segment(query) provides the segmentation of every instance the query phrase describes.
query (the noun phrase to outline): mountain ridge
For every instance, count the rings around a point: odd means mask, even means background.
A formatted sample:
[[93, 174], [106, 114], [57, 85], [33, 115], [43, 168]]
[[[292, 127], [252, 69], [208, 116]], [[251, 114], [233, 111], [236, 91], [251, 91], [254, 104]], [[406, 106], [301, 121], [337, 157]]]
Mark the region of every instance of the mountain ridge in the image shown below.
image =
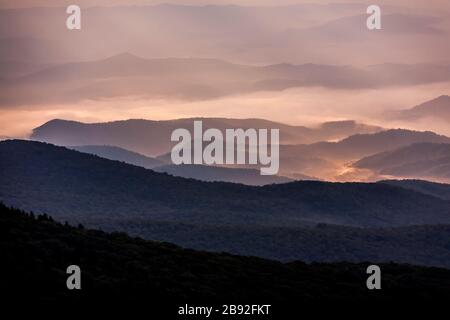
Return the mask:
[[402, 110], [397, 112], [396, 114], [398, 118], [408, 120], [412, 120], [429, 117], [433, 118], [442, 119], [446, 121], [450, 121], [450, 95], [442, 95], [436, 98], [422, 103], [409, 109]]
[[363, 158], [352, 165], [357, 168], [369, 169], [379, 174], [408, 178], [417, 178], [440, 179], [443, 181], [450, 181], [450, 144], [446, 143], [417, 143], [387, 151]]
[[[364, 68], [342, 65], [316, 64], [312, 63], [292, 64], [249, 65], [233, 63], [218, 59], [192, 58], [143, 58], [130, 54], [119, 54], [107, 58], [95, 60], [52, 65], [36, 72], [9, 79], [0, 85], [6, 91], [2, 93], [0, 103], [7, 105], [31, 105], [69, 103], [78, 103], [85, 99], [96, 100], [121, 97], [138, 96], [145, 99], [160, 98], [177, 101], [203, 101], [236, 95], [268, 91], [282, 91], [293, 88], [318, 87], [337, 89], [357, 89], [387, 87], [398, 85], [402, 86], [449, 81], [448, 72], [427, 73], [424, 81], [410, 81], [421, 78], [411, 77], [411, 74], [427, 72], [417, 64], [402, 69], [402, 75], [388, 76], [382, 79], [370, 68]], [[52, 96], [41, 94], [52, 89]], [[418, 69], [414, 72], [409, 70]]]
[[[344, 121], [326, 122], [318, 127], [308, 127], [292, 125], [261, 119], [205, 118], [196, 117], [171, 120], [158, 120], [134, 119], [95, 123], [86, 123], [75, 121], [68, 121], [59, 119], [51, 120], [33, 130], [30, 139], [66, 146], [75, 145], [113, 145], [149, 156], [158, 156], [170, 151], [173, 146], [170, 137], [173, 130], [180, 128], [192, 129], [194, 120], [202, 120], [204, 129], [215, 128], [221, 130], [229, 128], [280, 129], [280, 143], [287, 143], [320, 141], [344, 136], [356, 132], [377, 132], [382, 129], [379, 127], [362, 124], [349, 120]], [[148, 140], [157, 135], [158, 140]]]
[[[198, 221], [202, 223], [228, 224], [251, 223], [272, 225], [277, 224], [330, 223], [359, 226], [394, 226], [418, 224], [450, 223], [450, 208], [447, 202], [422, 194], [408, 191], [402, 188], [378, 184], [348, 183], [337, 184], [310, 181], [255, 187], [219, 182], [206, 182], [174, 177], [149, 170], [39, 142], [13, 140], [0, 142], [0, 171], [6, 181], [0, 187], [0, 197], [14, 205], [20, 204], [24, 209], [43, 210], [61, 218], [67, 215], [90, 217], [122, 217], [129, 215], [167, 221]], [[74, 204], [77, 198], [84, 199], [82, 203]], [[84, 202], [94, 204], [89, 207]]]

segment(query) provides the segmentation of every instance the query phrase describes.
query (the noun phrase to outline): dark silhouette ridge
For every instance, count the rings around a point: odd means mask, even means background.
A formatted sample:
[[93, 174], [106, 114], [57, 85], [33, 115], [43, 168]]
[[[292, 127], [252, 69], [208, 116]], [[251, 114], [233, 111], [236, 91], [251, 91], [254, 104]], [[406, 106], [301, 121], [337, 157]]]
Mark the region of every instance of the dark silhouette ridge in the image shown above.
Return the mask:
[[[167, 243], [152, 242], [130, 237], [123, 233], [105, 233], [101, 231], [73, 227], [55, 222], [47, 215], [36, 217], [0, 204], [0, 246], [9, 249], [2, 252], [1, 270], [6, 276], [2, 281], [2, 288], [8, 294], [3, 301], [20, 301], [27, 304], [33, 303], [75, 303], [78, 308], [94, 301], [97, 307], [99, 303], [117, 303], [123, 305], [145, 302], [145, 306], [151, 305], [152, 315], [160, 308], [165, 313], [176, 312], [178, 304], [206, 302], [213, 303], [264, 301], [276, 306], [289, 303], [329, 301], [348, 304], [356, 302], [373, 303], [377, 301], [387, 303], [409, 302], [413, 301], [428, 302], [444, 301], [450, 298], [450, 270], [394, 264], [381, 264], [383, 290], [368, 291], [365, 284], [367, 275], [365, 271], [370, 262], [361, 263], [309, 264], [297, 262], [287, 264], [251, 257], [243, 257], [226, 254], [216, 254], [183, 249]], [[66, 287], [66, 268], [72, 264], [80, 265], [82, 272], [82, 290], [69, 292]]]
[[[253, 169], [217, 167], [202, 165], [169, 165], [165, 162], [154, 158], [147, 157], [142, 155], [122, 148], [111, 146], [77, 146], [68, 148], [82, 152], [96, 155], [106, 159], [119, 161], [153, 170], [159, 172], [164, 172], [175, 176], [195, 179], [203, 181], [220, 181], [225, 182], [240, 183], [248, 185], [265, 185], [275, 183], [284, 183], [292, 181], [292, 179], [280, 176], [262, 176], [259, 170]], [[297, 180], [317, 180], [311, 177], [298, 175]]]
[[[308, 181], [266, 186], [261, 188], [225, 183], [209, 183], [174, 177], [142, 168], [38, 142], [11, 140], [0, 142], [0, 169], [5, 181], [0, 187], [2, 198], [11, 200], [26, 208], [28, 202], [34, 210], [41, 209], [57, 216], [71, 215], [75, 217], [80, 214], [84, 216], [123, 217], [132, 215], [172, 221], [196, 221], [216, 223], [224, 223], [295, 224], [305, 221], [344, 224], [359, 226], [392, 226], [443, 223], [450, 222], [449, 208], [447, 203], [419, 193], [413, 194], [403, 189], [379, 184], [347, 183], [342, 184]], [[97, 205], [88, 206], [89, 202]]]
[[89, 146], [74, 146], [69, 148], [77, 151], [92, 154], [104, 158], [111, 160], [121, 161], [130, 164], [143, 167], [149, 169], [164, 165], [164, 163], [156, 159], [149, 157], [122, 148], [111, 146], [87, 145]]
[[415, 180], [410, 179], [406, 180], [383, 180], [378, 183], [385, 183], [393, 185], [400, 186], [407, 189], [411, 189], [425, 194], [431, 195], [444, 200], [450, 200], [450, 184], [436, 183], [428, 181], [420, 180]]
[[[153, 168], [154, 171], [167, 173], [179, 177], [196, 179], [202, 181], [209, 181], [211, 182], [216, 181], [236, 183], [259, 186], [271, 184], [277, 184], [290, 182], [294, 180], [281, 176], [274, 175], [272, 176], [264, 176], [260, 174], [260, 170], [255, 169], [235, 168], [220, 167], [201, 165], [165, 165]], [[311, 177], [302, 176], [299, 175], [297, 180], [317, 180]]]

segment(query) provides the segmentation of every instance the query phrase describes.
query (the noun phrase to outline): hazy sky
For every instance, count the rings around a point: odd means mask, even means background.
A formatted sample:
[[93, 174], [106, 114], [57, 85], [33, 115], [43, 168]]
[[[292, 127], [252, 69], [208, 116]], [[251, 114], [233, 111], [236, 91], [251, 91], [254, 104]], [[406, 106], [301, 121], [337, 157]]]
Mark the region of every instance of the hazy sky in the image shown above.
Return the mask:
[[122, 5], [144, 5], [166, 3], [172, 3], [190, 5], [209, 5], [232, 4], [249, 6], [254, 5], [279, 5], [305, 3], [350, 3], [355, 2], [359, 3], [380, 4], [398, 5], [414, 7], [431, 7], [450, 8], [450, 3], [446, 0], [361, 0], [357, 1], [343, 0], [256, 0], [247, 0], [243, 1], [235, 0], [177, 0], [164, 1], [156, 0], [0, 0], [0, 7], [22, 7], [45, 6], [61, 6], [71, 4], [78, 4], [84, 6]]
[[[86, 9], [83, 13], [83, 29], [79, 32], [67, 32], [64, 21], [66, 14], [58, 9], [28, 10], [21, 12], [3, 12], [0, 21], [0, 63], [3, 69], [0, 91], [0, 136], [25, 135], [34, 127], [54, 118], [61, 118], [92, 122], [132, 118], [165, 119], [196, 116], [257, 117], [297, 124], [311, 124], [331, 120], [354, 119], [375, 124], [395, 126], [413, 126], [419, 129], [428, 129], [450, 134], [446, 124], [432, 123], [386, 123], [381, 116], [385, 110], [410, 107], [443, 94], [450, 94], [450, 85], [447, 81], [450, 68], [450, 0], [370, 0], [357, 3], [389, 5], [384, 20], [384, 29], [377, 33], [367, 33], [364, 7], [345, 6], [335, 12], [333, 7], [310, 10], [246, 10], [199, 9], [187, 10]], [[380, 64], [389, 64], [373, 73], [378, 79], [400, 78], [398, 84], [384, 87], [339, 89], [332, 86], [312, 85], [284, 90], [256, 90], [217, 96], [210, 99], [167, 99], [168, 94], [148, 98], [114, 95], [108, 90], [123, 91], [123, 86], [105, 88], [98, 85], [117, 77], [116, 72], [106, 79], [104, 71], [99, 78], [86, 79], [71, 68], [66, 77], [61, 77], [61, 71], [51, 69], [52, 66], [70, 61], [101, 61], [91, 65], [100, 70], [104, 59], [127, 51], [144, 58], [191, 57], [209, 58], [251, 65], [266, 65], [282, 63], [301, 64], [309, 63], [361, 67]], [[124, 0], [19, 0], [0, 0], [0, 8], [20, 8], [77, 4], [83, 7], [158, 4], [164, 1]], [[348, 3], [348, 0], [298, 1], [283, 0], [215, 1], [173, 1], [169, 3], [201, 5], [207, 4], [272, 5], [311, 3]], [[205, 74], [181, 80], [195, 92], [204, 88], [204, 78], [212, 75]], [[73, 99], [74, 92], [81, 94], [78, 99], [48, 101], [58, 90]], [[400, 75], [395, 66], [390, 64], [422, 64]], [[15, 103], [14, 96], [22, 98], [33, 93], [37, 94], [23, 103]], [[227, 84], [232, 87], [236, 82], [225, 69]], [[403, 84], [406, 78], [424, 80], [420, 83]], [[126, 69], [134, 67], [124, 63], [115, 67]], [[107, 97], [99, 99], [94, 93], [101, 91]], [[70, 79], [71, 89], [60, 86]], [[275, 83], [281, 75], [274, 73], [271, 80]], [[260, 89], [268, 83], [262, 82], [254, 85]], [[140, 86], [145, 89], [146, 81], [140, 81]], [[158, 92], [172, 92], [164, 87]], [[28, 78], [36, 70], [42, 72]], [[396, 6], [411, 8], [406, 11]], [[57, 82], [51, 80], [59, 75]]]

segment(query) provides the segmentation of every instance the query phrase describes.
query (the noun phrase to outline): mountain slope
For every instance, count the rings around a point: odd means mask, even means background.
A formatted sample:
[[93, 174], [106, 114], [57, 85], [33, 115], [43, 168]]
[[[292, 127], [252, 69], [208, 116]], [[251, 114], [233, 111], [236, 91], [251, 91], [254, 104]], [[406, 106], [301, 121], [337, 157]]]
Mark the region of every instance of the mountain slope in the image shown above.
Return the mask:
[[[258, 186], [277, 183], [285, 183], [293, 181], [288, 178], [280, 176], [265, 176], [261, 175], [259, 170], [254, 169], [232, 168], [210, 166], [200, 165], [166, 165], [153, 168], [154, 171], [167, 173], [179, 177], [190, 178], [205, 181], [216, 181], [238, 183]], [[316, 179], [303, 176], [304, 180], [314, 180]]]
[[449, 235], [450, 225], [431, 225], [390, 228], [359, 228], [321, 224], [316, 226], [294, 227], [286, 227], [255, 226], [250, 224], [237, 226], [215, 225], [202, 225], [190, 223], [182, 223], [164, 222], [140, 219], [124, 219], [114, 221], [114, 225], [106, 226], [103, 219], [96, 221], [90, 221], [89, 225], [94, 228], [101, 228], [108, 231], [127, 230], [131, 235], [159, 241], [166, 241], [178, 244], [188, 248], [217, 252], [226, 252], [234, 254], [249, 256], [255, 256], [287, 262], [297, 260], [308, 262], [338, 262], [342, 261], [355, 262], [372, 261], [406, 263], [418, 265], [433, 266], [450, 268]]
[[349, 161], [356, 161], [364, 157], [416, 143], [421, 143], [425, 142], [434, 143], [450, 143], [450, 138], [430, 132], [423, 132], [400, 129], [393, 129], [370, 134], [357, 134], [336, 142], [322, 142], [306, 145], [280, 145], [280, 174], [288, 177], [292, 177], [292, 173], [299, 172], [310, 176], [314, 176], [326, 180], [336, 180], [348, 166]]
[[88, 146], [74, 146], [69, 148], [81, 152], [92, 154], [106, 159], [120, 161], [149, 169], [151, 169], [164, 164], [156, 159], [144, 156], [138, 153], [132, 152], [118, 147], [110, 146], [97, 146], [92, 145]]
[[390, 150], [415, 143], [427, 142], [434, 143], [450, 143], [450, 138], [427, 131], [426, 132], [414, 131], [402, 129], [393, 129], [371, 134], [360, 134], [354, 135], [334, 143], [321, 143], [313, 144], [304, 148], [307, 154], [311, 154], [324, 157], [335, 157], [343, 159], [349, 159], [384, 151]]
[[[117, 147], [109, 146], [76, 146], [68, 148], [81, 152], [92, 154], [106, 159], [119, 161], [153, 170], [157, 172], [167, 173], [175, 176], [200, 180], [203, 181], [216, 181], [238, 183], [249, 185], [263, 185], [275, 183], [285, 183], [293, 180], [284, 177], [276, 176], [262, 176], [258, 170], [252, 169], [230, 168], [201, 165], [168, 165], [164, 162], [157, 159], [144, 156], [140, 154]], [[300, 180], [316, 180], [305, 176], [303, 179], [297, 178]]]
[[402, 187], [408, 189], [414, 190], [422, 193], [434, 196], [440, 198], [444, 200], [450, 200], [450, 184], [435, 183], [427, 181], [419, 180], [383, 180], [378, 183], [384, 183]]
[[[167, 173], [179, 177], [189, 178], [204, 181], [216, 181], [238, 183], [249, 185], [263, 185], [275, 183], [285, 183], [293, 180], [284, 177], [276, 176], [262, 176], [258, 170], [252, 169], [230, 168], [201, 165], [168, 165], [164, 162], [157, 159], [144, 156], [140, 154], [117, 147], [109, 146], [76, 146], [68, 148], [81, 152], [92, 154], [106, 159], [119, 161], [153, 170], [157, 172]], [[303, 180], [315, 180], [305, 176]]]
[[401, 188], [380, 184], [338, 184], [308, 181], [261, 187], [255, 187], [223, 183], [209, 183], [174, 177], [137, 167], [42, 143], [25, 141], [2, 141], [0, 145], [0, 172], [3, 182], [0, 186], [0, 200], [25, 209], [48, 212], [59, 219], [82, 219], [87, 220], [95, 218], [116, 219], [133, 217], [165, 221], [209, 223], [214, 224], [233, 224], [286, 225], [290, 226], [322, 222], [360, 226], [394, 226], [420, 224], [450, 223], [450, 209], [448, 202]]
[[361, 159], [354, 164], [354, 167], [369, 169], [379, 174], [401, 177], [439, 179], [443, 181], [450, 179], [450, 144], [446, 143], [442, 144], [430, 143], [419, 143], [377, 154]]
[[430, 132], [423, 132], [400, 129], [383, 131], [371, 134], [360, 134], [354, 135], [337, 142], [321, 142], [308, 145], [280, 145], [280, 174], [285, 175], [289, 177], [291, 172], [300, 172], [321, 178], [330, 179], [338, 175], [342, 165], [349, 161], [354, 161], [373, 154], [394, 149], [416, 143], [426, 142], [435, 143], [450, 143], [450, 138]]
[[[9, 249], [2, 251], [1, 271], [9, 276], [2, 281], [2, 288], [8, 292], [7, 301], [18, 299], [25, 303], [76, 303], [78, 307], [89, 302], [120, 302], [120, 304], [150, 302], [161, 307], [165, 314], [179, 303], [207, 301], [225, 303], [232, 295], [234, 303], [264, 300], [276, 305], [290, 301], [337, 301], [341, 303], [355, 301], [376, 301], [393, 302], [417, 300], [433, 301], [450, 298], [450, 271], [444, 269], [428, 268], [391, 264], [381, 265], [383, 277], [383, 291], [369, 291], [365, 286], [367, 264], [352, 264], [348, 263], [308, 265], [300, 262], [286, 264], [262, 259], [184, 250], [173, 245], [146, 241], [136, 238], [131, 238], [121, 233], [109, 234], [99, 231], [81, 229], [55, 223], [51, 218], [44, 216], [36, 218], [19, 211], [10, 209], [0, 204], [0, 247]], [[71, 264], [80, 265], [82, 272], [82, 294], [68, 293], [65, 283], [67, 278], [66, 269]], [[159, 307], [152, 307], [153, 313]]]
[[450, 96], [443, 95], [439, 97], [429, 101], [425, 102], [410, 109], [400, 111], [398, 114], [398, 117], [403, 119], [412, 120], [421, 118], [428, 117], [450, 121]]

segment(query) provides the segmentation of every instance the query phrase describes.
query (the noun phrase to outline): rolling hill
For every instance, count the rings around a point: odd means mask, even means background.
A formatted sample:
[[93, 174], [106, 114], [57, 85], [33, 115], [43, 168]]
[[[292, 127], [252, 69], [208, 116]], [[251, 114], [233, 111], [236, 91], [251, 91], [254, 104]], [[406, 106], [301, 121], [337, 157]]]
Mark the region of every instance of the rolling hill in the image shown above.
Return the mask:
[[[321, 142], [305, 146], [296, 146], [290, 147], [306, 155], [322, 157], [347, 160], [356, 158], [394, 149], [416, 143], [426, 142], [433, 143], [450, 143], [450, 138], [427, 131], [425, 132], [402, 129], [393, 129], [371, 134], [360, 134], [354, 135], [337, 142]], [[289, 153], [289, 149], [284, 152]]]
[[189, 179], [178, 178], [148, 170], [43, 143], [13, 140], [0, 142], [0, 172], [4, 181], [0, 187], [0, 200], [25, 209], [48, 212], [57, 218], [94, 217], [116, 218], [133, 216], [166, 221], [239, 224], [244, 223], [294, 225], [304, 222], [322, 222], [360, 226], [393, 226], [444, 223], [450, 222], [449, 207], [447, 202], [418, 193], [408, 192], [402, 188], [378, 184], [338, 184], [309, 181], [259, 187], [222, 183], [207, 183]]
[[[153, 170], [159, 172], [164, 172], [174, 176], [194, 179], [211, 182], [216, 181], [238, 183], [259, 186], [278, 183], [284, 183], [291, 182], [292, 179], [280, 176], [265, 176], [261, 175], [259, 170], [254, 169], [234, 168], [221, 167], [201, 165], [164, 165], [153, 168]], [[305, 176], [299, 177], [296, 180], [317, 180], [313, 178]]]
[[450, 121], [450, 96], [443, 95], [434, 99], [423, 103], [412, 108], [400, 111], [397, 113], [397, 117], [401, 119], [412, 120], [422, 118], [432, 118]]
[[[0, 205], [0, 247], [9, 249], [3, 251], [1, 269], [7, 275], [2, 282], [2, 288], [8, 292], [4, 302], [40, 303], [76, 304], [78, 308], [94, 301], [97, 308], [100, 303], [117, 303], [121, 305], [151, 303], [153, 313], [160, 309], [166, 314], [180, 303], [224, 303], [231, 300], [235, 303], [247, 303], [251, 301], [264, 301], [273, 305], [278, 316], [282, 311], [281, 307], [289, 302], [333, 302], [345, 303], [382, 301], [388, 303], [419, 301], [436, 302], [450, 298], [450, 270], [393, 264], [381, 264], [383, 290], [367, 290], [365, 284], [367, 263], [306, 264], [301, 262], [283, 263], [255, 258], [186, 250], [170, 244], [146, 241], [119, 233], [108, 234], [101, 231], [76, 228], [54, 222], [50, 216], [34, 216]], [[72, 264], [80, 265], [82, 272], [82, 291], [70, 292], [66, 289], [66, 267]]]
[[436, 183], [428, 181], [420, 180], [414, 180], [408, 179], [410, 180], [383, 180], [378, 183], [385, 183], [402, 187], [408, 189], [414, 190], [422, 193], [431, 195], [440, 198], [444, 200], [450, 200], [450, 185], [448, 184]]
[[450, 225], [430, 225], [387, 228], [360, 228], [322, 224], [314, 226], [294, 227], [285, 226], [283, 227], [255, 226], [251, 224], [235, 226], [188, 223], [165, 222], [141, 219], [128, 219], [114, 220], [114, 224], [106, 225], [104, 219], [93, 219], [89, 221], [89, 227], [98, 228], [108, 231], [126, 230], [132, 235], [158, 241], [165, 241], [178, 244], [188, 248], [217, 252], [225, 252], [247, 256], [254, 256], [286, 262], [297, 260], [308, 262], [338, 262], [342, 261], [355, 262], [372, 261], [406, 263], [420, 265], [450, 268], [449, 236]]
[[92, 145], [88, 146], [74, 146], [69, 148], [80, 152], [92, 154], [104, 158], [111, 160], [121, 161], [130, 164], [150, 169], [160, 166], [164, 165], [164, 163], [156, 159], [145, 156], [138, 153], [127, 150], [122, 148], [111, 146], [97, 146]]
[[[279, 176], [262, 176], [258, 170], [252, 169], [218, 167], [202, 165], [169, 165], [165, 162], [158, 159], [149, 157], [117, 147], [109, 146], [76, 146], [68, 148], [81, 152], [96, 155], [103, 158], [123, 162], [148, 169], [152, 169], [157, 172], [162, 172], [170, 174], [174, 176], [195, 179], [203, 181], [216, 181], [238, 183], [249, 185], [263, 185], [275, 183], [284, 183], [292, 181], [292, 179]], [[296, 180], [316, 180], [313, 178], [299, 175]]]
[[381, 175], [385, 175], [397, 177], [402, 177], [432, 179], [444, 181], [450, 181], [450, 144], [446, 143], [417, 143], [408, 146], [377, 154], [364, 158], [354, 163], [354, 167], [359, 168], [369, 169]]
[[430, 132], [424, 132], [401, 129], [393, 129], [370, 134], [360, 134], [354, 135], [336, 142], [320, 142], [307, 145], [280, 145], [280, 174], [291, 178], [293, 173], [297, 172], [327, 180], [334, 180], [347, 165], [351, 161], [356, 161], [364, 157], [370, 156], [377, 153], [391, 150], [412, 144], [425, 142], [430, 143], [450, 143], [450, 138]]

